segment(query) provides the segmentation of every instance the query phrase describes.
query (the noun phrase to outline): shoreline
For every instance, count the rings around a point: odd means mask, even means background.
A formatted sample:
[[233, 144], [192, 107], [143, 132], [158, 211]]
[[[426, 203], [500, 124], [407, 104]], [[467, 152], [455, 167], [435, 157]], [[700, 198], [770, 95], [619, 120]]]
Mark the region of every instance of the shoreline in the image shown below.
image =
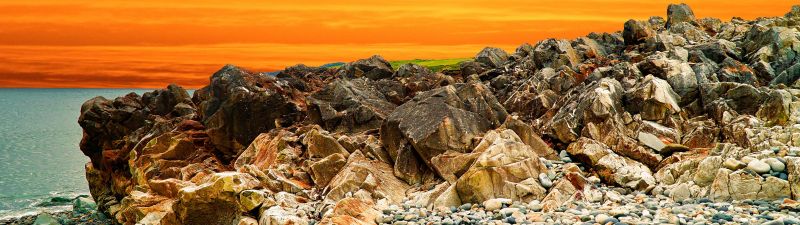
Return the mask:
[[49, 202], [42, 202], [37, 205], [42, 208], [25, 212], [20, 212], [16, 215], [12, 214], [0, 218], [0, 225], [13, 225], [38, 224], [60, 224], [64, 225], [77, 224], [99, 225], [106, 224], [111, 224], [110, 219], [98, 211], [96, 203], [88, 196], [82, 195], [73, 198], [59, 197], [52, 197]]

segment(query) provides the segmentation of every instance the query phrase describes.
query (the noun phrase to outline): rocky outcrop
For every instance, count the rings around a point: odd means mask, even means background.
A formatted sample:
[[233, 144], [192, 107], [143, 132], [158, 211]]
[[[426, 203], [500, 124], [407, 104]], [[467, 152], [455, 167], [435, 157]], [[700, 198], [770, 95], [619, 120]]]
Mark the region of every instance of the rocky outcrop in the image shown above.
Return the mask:
[[[338, 68], [321, 68], [296, 65], [274, 73], [255, 73], [229, 64], [211, 76], [209, 85], [194, 92], [194, 96], [176, 85], [140, 95], [131, 94], [113, 99], [95, 97], [82, 105], [78, 123], [85, 131], [79, 149], [92, 160], [85, 167], [90, 191], [100, 210], [119, 224], [388, 224], [398, 221], [420, 223], [490, 223], [476, 217], [489, 217], [510, 224], [526, 221], [570, 224], [579, 222], [609, 224], [692, 223], [753, 223], [757, 221], [728, 217], [723, 213], [670, 215], [693, 204], [714, 205], [713, 210], [760, 213], [760, 218], [772, 217], [771, 211], [782, 200], [781, 207], [792, 210], [800, 208], [794, 200], [800, 200], [800, 89], [798, 60], [800, 5], [785, 16], [752, 20], [697, 18], [687, 4], [668, 5], [667, 17], [626, 21], [619, 33], [594, 33], [573, 40], [547, 39], [520, 46], [513, 54], [489, 46], [455, 68], [429, 68], [409, 63], [396, 68], [379, 56], [355, 61]], [[729, 208], [706, 201], [758, 203], [760, 208]], [[588, 212], [594, 206], [604, 213]]]

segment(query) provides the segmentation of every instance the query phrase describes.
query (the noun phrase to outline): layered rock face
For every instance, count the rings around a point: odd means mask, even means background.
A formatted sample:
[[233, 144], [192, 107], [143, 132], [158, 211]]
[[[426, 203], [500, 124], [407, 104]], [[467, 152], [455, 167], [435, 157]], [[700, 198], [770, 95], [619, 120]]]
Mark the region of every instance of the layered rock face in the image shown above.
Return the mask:
[[497, 48], [486, 48], [477, 53], [474, 60], [461, 63], [458, 69], [434, 72], [422, 66], [409, 64], [396, 68], [379, 56], [356, 61], [339, 68], [290, 67], [272, 76], [229, 65], [212, 75], [208, 86], [194, 92], [194, 96], [175, 84], [143, 95], [131, 94], [111, 100], [99, 97], [84, 102], [78, 122], [85, 132], [79, 148], [92, 160], [86, 166], [86, 177], [99, 209], [121, 224], [374, 224], [395, 220], [382, 215], [400, 204], [452, 212], [475, 205], [494, 211], [513, 202], [529, 202], [536, 211], [551, 212], [570, 205], [587, 204], [604, 200], [620, 205], [619, 191], [666, 197], [678, 202], [693, 198], [717, 201], [800, 199], [800, 28], [800, 7], [783, 17], [725, 21], [709, 18], [696, 18], [688, 5], [669, 5], [666, 18], [654, 17], [646, 21], [629, 20], [615, 33], [592, 34], [572, 40], [550, 39], [523, 45], [511, 54]]

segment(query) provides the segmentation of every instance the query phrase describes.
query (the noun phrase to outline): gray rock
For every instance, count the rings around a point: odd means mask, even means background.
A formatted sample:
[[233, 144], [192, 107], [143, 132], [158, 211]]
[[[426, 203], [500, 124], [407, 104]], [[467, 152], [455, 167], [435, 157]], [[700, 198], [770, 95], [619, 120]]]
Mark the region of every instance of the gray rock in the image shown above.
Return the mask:
[[763, 162], [767, 163], [770, 167], [772, 171], [777, 172], [782, 172], [786, 169], [786, 165], [782, 162], [776, 158], [766, 158], [768, 159], [764, 159]]
[[478, 53], [476, 57], [475, 56], [475, 61], [483, 64], [489, 67], [494, 68], [502, 66], [504, 62], [508, 59], [509, 55], [503, 50], [499, 48], [491, 47], [486, 47]]
[[770, 171], [771, 167], [770, 165], [761, 160], [756, 160], [753, 160], [748, 163], [747, 168], [757, 173], [762, 174], [768, 173]]

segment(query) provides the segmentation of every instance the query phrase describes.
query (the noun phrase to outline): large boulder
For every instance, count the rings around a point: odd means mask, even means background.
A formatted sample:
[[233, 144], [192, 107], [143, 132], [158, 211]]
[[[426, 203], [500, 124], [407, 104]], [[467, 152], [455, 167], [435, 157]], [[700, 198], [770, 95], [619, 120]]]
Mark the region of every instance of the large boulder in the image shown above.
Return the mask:
[[339, 74], [342, 76], [349, 78], [356, 78], [365, 77], [372, 80], [378, 80], [387, 78], [391, 78], [394, 73], [394, 70], [389, 62], [384, 59], [378, 55], [374, 55], [369, 58], [356, 60], [357, 61], [346, 64], [340, 69]]
[[634, 45], [642, 43], [647, 39], [655, 35], [655, 32], [646, 21], [641, 21], [632, 19], [627, 21], [624, 25], [623, 36], [625, 45]]
[[422, 172], [432, 168], [430, 159], [447, 151], [470, 152], [475, 144], [474, 139], [486, 131], [499, 125], [507, 116], [505, 109], [499, 104], [488, 88], [478, 83], [468, 83], [446, 86], [419, 94], [412, 100], [398, 107], [389, 116], [381, 127], [380, 136], [384, 146], [394, 161], [396, 175], [411, 183], [420, 183], [424, 176]]
[[641, 163], [619, 155], [610, 150], [605, 144], [586, 138], [580, 138], [579, 140], [569, 145], [567, 149], [568, 153], [576, 157], [579, 161], [588, 165], [597, 171], [601, 179], [607, 183], [639, 190], [643, 190], [648, 191], [655, 187], [656, 182], [651, 171], [648, 167]]
[[627, 101], [626, 108], [633, 114], [639, 113], [644, 120], [661, 120], [682, 110], [679, 106], [680, 98], [672, 89], [670, 85], [664, 80], [648, 75], [639, 83], [634, 87], [626, 92], [626, 96]]
[[325, 193], [325, 198], [330, 200], [337, 201], [345, 198], [350, 194], [360, 192], [365, 192], [372, 200], [386, 199], [392, 203], [400, 203], [406, 196], [405, 191], [410, 188], [407, 183], [395, 177], [391, 166], [381, 161], [367, 159], [364, 155], [359, 152], [353, 152], [342, 170], [332, 178]]
[[223, 156], [227, 156], [227, 160], [231, 160], [260, 134], [277, 127], [289, 126], [305, 117], [302, 112], [305, 107], [304, 94], [289, 83], [274, 77], [248, 71], [232, 65], [227, 65], [212, 76], [209, 85], [195, 92], [194, 98], [199, 108], [199, 112], [207, 128], [213, 144], [221, 151]]
[[334, 132], [341, 132], [356, 133], [367, 130], [374, 129], [378, 129], [383, 121], [397, 105], [387, 101], [382, 92], [374, 86], [376, 85], [372, 80], [363, 79], [340, 79], [332, 82], [322, 90], [311, 95], [308, 99], [308, 111], [309, 119], [313, 122], [320, 125], [327, 130]]
[[504, 62], [508, 59], [509, 55], [503, 50], [499, 48], [491, 47], [486, 47], [477, 54], [474, 61], [481, 63], [486, 66], [490, 68], [494, 68], [502, 66]]
[[667, 13], [668, 19], [666, 24], [667, 28], [675, 25], [680, 23], [687, 22], [693, 24], [697, 24], [697, 22], [693, 12], [689, 6], [684, 3], [679, 4], [671, 4], [668, 6]]
[[539, 200], [543, 198], [546, 191], [539, 183], [538, 178], [540, 174], [546, 174], [549, 170], [539, 159], [539, 157], [531, 147], [525, 144], [512, 131], [508, 130], [510, 135], [492, 134], [498, 131], [491, 131], [486, 135], [494, 137], [484, 139], [474, 152], [480, 154], [468, 170], [456, 181], [455, 186], [459, 199], [463, 202], [477, 203], [496, 198], [506, 198], [514, 200], [527, 202], [533, 200]]
[[177, 218], [180, 224], [232, 224], [238, 217], [241, 212], [238, 203], [238, 196], [240, 192], [260, 186], [260, 182], [255, 178], [248, 174], [233, 172], [223, 172], [211, 175], [207, 181], [196, 186], [183, 187], [180, 191], [178, 199], [174, 206], [174, 210]]

